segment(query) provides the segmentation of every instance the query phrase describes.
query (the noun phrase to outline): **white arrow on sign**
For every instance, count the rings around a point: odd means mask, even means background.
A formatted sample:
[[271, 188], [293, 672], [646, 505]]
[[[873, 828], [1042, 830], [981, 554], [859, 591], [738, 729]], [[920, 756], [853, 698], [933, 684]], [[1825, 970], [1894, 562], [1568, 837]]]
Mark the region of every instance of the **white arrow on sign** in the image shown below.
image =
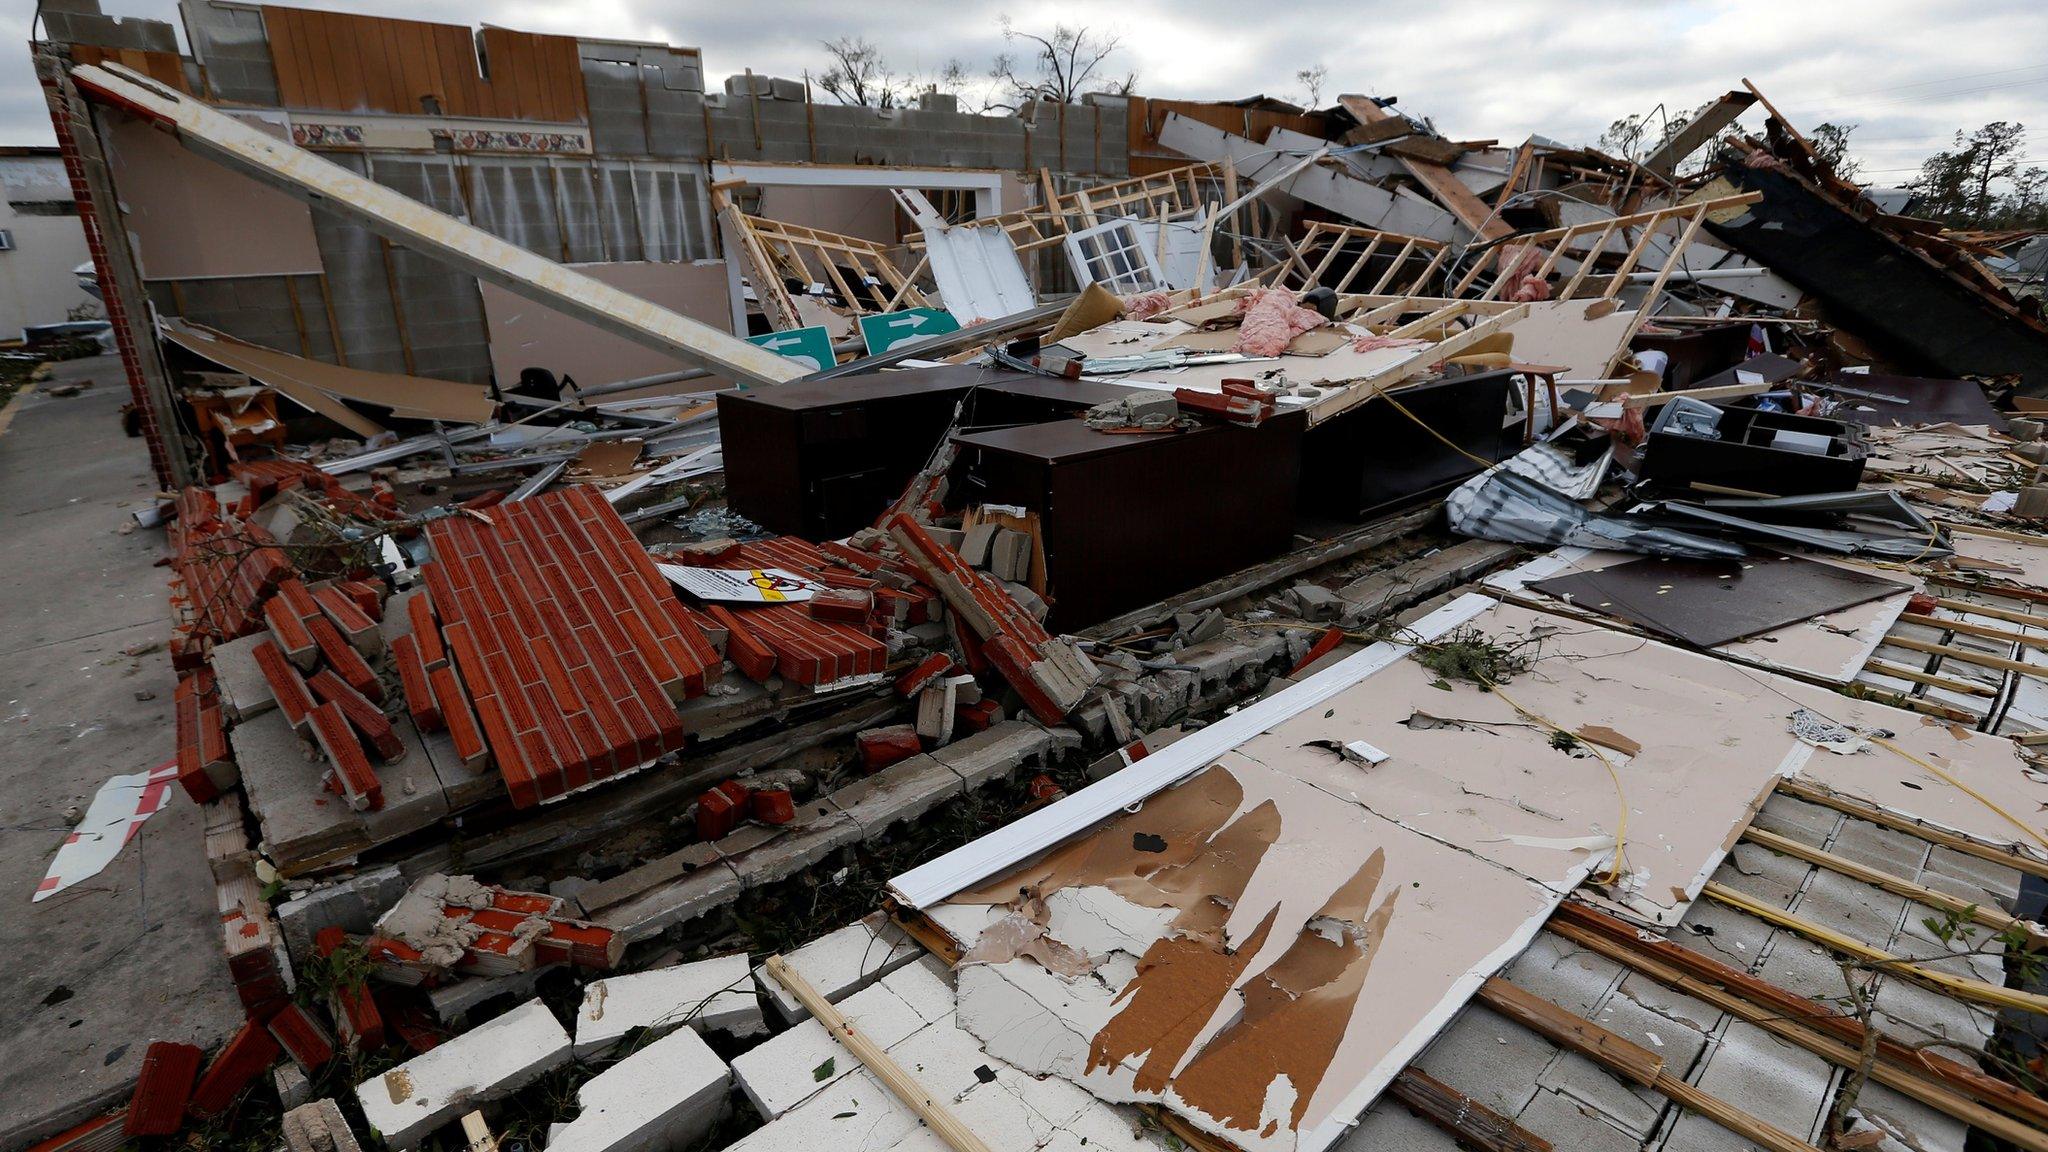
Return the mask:
[[760, 341], [759, 346], [785, 356], [793, 362], [809, 366], [815, 372], [823, 367], [815, 357], [807, 355], [791, 355], [783, 350], [787, 348], [798, 347], [805, 343], [805, 339], [801, 334], [791, 333]]
[[907, 327], [913, 329], [923, 327], [931, 317], [922, 313], [911, 313], [905, 315], [885, 320], [886, 326], [893, 328]]

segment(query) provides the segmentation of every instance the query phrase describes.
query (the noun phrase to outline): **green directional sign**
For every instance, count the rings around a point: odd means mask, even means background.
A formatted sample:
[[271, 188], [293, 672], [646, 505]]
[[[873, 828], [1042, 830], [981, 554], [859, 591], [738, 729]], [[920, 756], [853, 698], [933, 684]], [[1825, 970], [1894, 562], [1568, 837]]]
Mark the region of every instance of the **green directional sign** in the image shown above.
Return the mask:
[[813, 326], [749, 337], [748, 342], [807, 366], [813, 372], [834, 366], [836, 362], [828, 329], [823, 326]]
[[941, 309], [917, 308], [861, 317], [858, 323], [869, 355], [879, 355], [898, 345], [939, 334], [958, 330], [961, 326], [951, 314]]

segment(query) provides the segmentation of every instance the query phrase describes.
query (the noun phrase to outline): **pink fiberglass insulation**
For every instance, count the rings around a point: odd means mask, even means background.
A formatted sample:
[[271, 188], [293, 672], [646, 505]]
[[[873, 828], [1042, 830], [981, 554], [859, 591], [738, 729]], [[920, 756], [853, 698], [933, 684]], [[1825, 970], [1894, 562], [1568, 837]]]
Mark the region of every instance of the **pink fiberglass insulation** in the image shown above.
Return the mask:
[[1351, 345], [1352, 351], [1361, 353], [1379, 350], [1413, 348], [1426, 346], [1431, 342], [1418, 339], [1388, 337], [1372, 334], [1355, 337]]
[[1282, 354], [1295, 336], [1325, 324], [1325, 320], [1320, 313], [1299, 305], [1293, 292], [1280, 288], [1259, 288], [1238, 299], [1237, 307], [1242, 319], [1234, 351], [1248, 355], [1275, 356]]
[[1126, 315], [1133, 320], [1144, 320], [1168, 310], [1173, 306], [1168, 292], [1155, 290], [1133, 294], [1120, 299]]
[[1550, 298], [1551, 288], [1546, 279], [1536, 274], [1544, 254], [1537, 248], [1510, 244], [1502, 249], [1500, 260], [1506, 284], [1502, 297], [1513, 302], [1533, 302]]

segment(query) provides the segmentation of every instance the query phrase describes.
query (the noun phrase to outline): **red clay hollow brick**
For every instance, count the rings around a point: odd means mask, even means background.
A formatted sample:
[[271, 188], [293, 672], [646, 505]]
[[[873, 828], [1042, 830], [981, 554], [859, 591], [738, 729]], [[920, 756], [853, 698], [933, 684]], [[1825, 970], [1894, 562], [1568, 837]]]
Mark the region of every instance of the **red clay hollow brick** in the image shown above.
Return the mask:
[[296, 1003], [289, 1003], [269, 1020], [268, 1029], [287, 1054], [309, 1074], [314, 1073], [332, 1059], [335, 1051], [333, 1039], [324, 1025]]
[[923, 746], [914, 725], [901, 724], [864, 730], [856, 734], [856, 742], [864, 769], [870, 774], [922, 752]]
[[403, 759], [406, 753], [405, 745], [396, 734], [388, 717], [374, 704], [341, 680], [331, 669], [323, 669], [308, 681], [308, 686], [320, 701], [338, 706], [351, 725], [376, 752], [384, 763], [395, 763]]
[[172, 1135], [181, 1125], [204, 1055], [201, 1049], [194, 1045], [167, 1041], [152, 1041], [145, 1054], [134, 1092], [125, 1115], [123, 1133], [128, 1137]]
[[382, 807], [381, 785], [352, 729], [340, 708], [331, 702], [312, 710], [311, 723], [316, 741], [327, 757], [344, 796], [355, 811], [377, 810]]
[[280, 1046], [262, 1022], [252, 1018], [229, 1040], [207, 1068], [193, 1091], [188, 1110], [195, 1117], [207, 1119], [226, 1111], [245, 1088], [272, 1065], [281, 1053]]

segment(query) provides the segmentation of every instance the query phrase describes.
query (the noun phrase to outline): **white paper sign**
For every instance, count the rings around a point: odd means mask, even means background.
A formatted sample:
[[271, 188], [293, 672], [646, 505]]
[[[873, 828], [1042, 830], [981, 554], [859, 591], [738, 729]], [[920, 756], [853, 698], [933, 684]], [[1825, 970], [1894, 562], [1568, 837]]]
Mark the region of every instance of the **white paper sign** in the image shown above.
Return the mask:
[[754, 603], [801, 602], [826, 586], [812, 579], [782, 569], [714, 569], [665, 564], [656, 564], [662, 574], [676, 586], [702, 599], [726, 602]]

